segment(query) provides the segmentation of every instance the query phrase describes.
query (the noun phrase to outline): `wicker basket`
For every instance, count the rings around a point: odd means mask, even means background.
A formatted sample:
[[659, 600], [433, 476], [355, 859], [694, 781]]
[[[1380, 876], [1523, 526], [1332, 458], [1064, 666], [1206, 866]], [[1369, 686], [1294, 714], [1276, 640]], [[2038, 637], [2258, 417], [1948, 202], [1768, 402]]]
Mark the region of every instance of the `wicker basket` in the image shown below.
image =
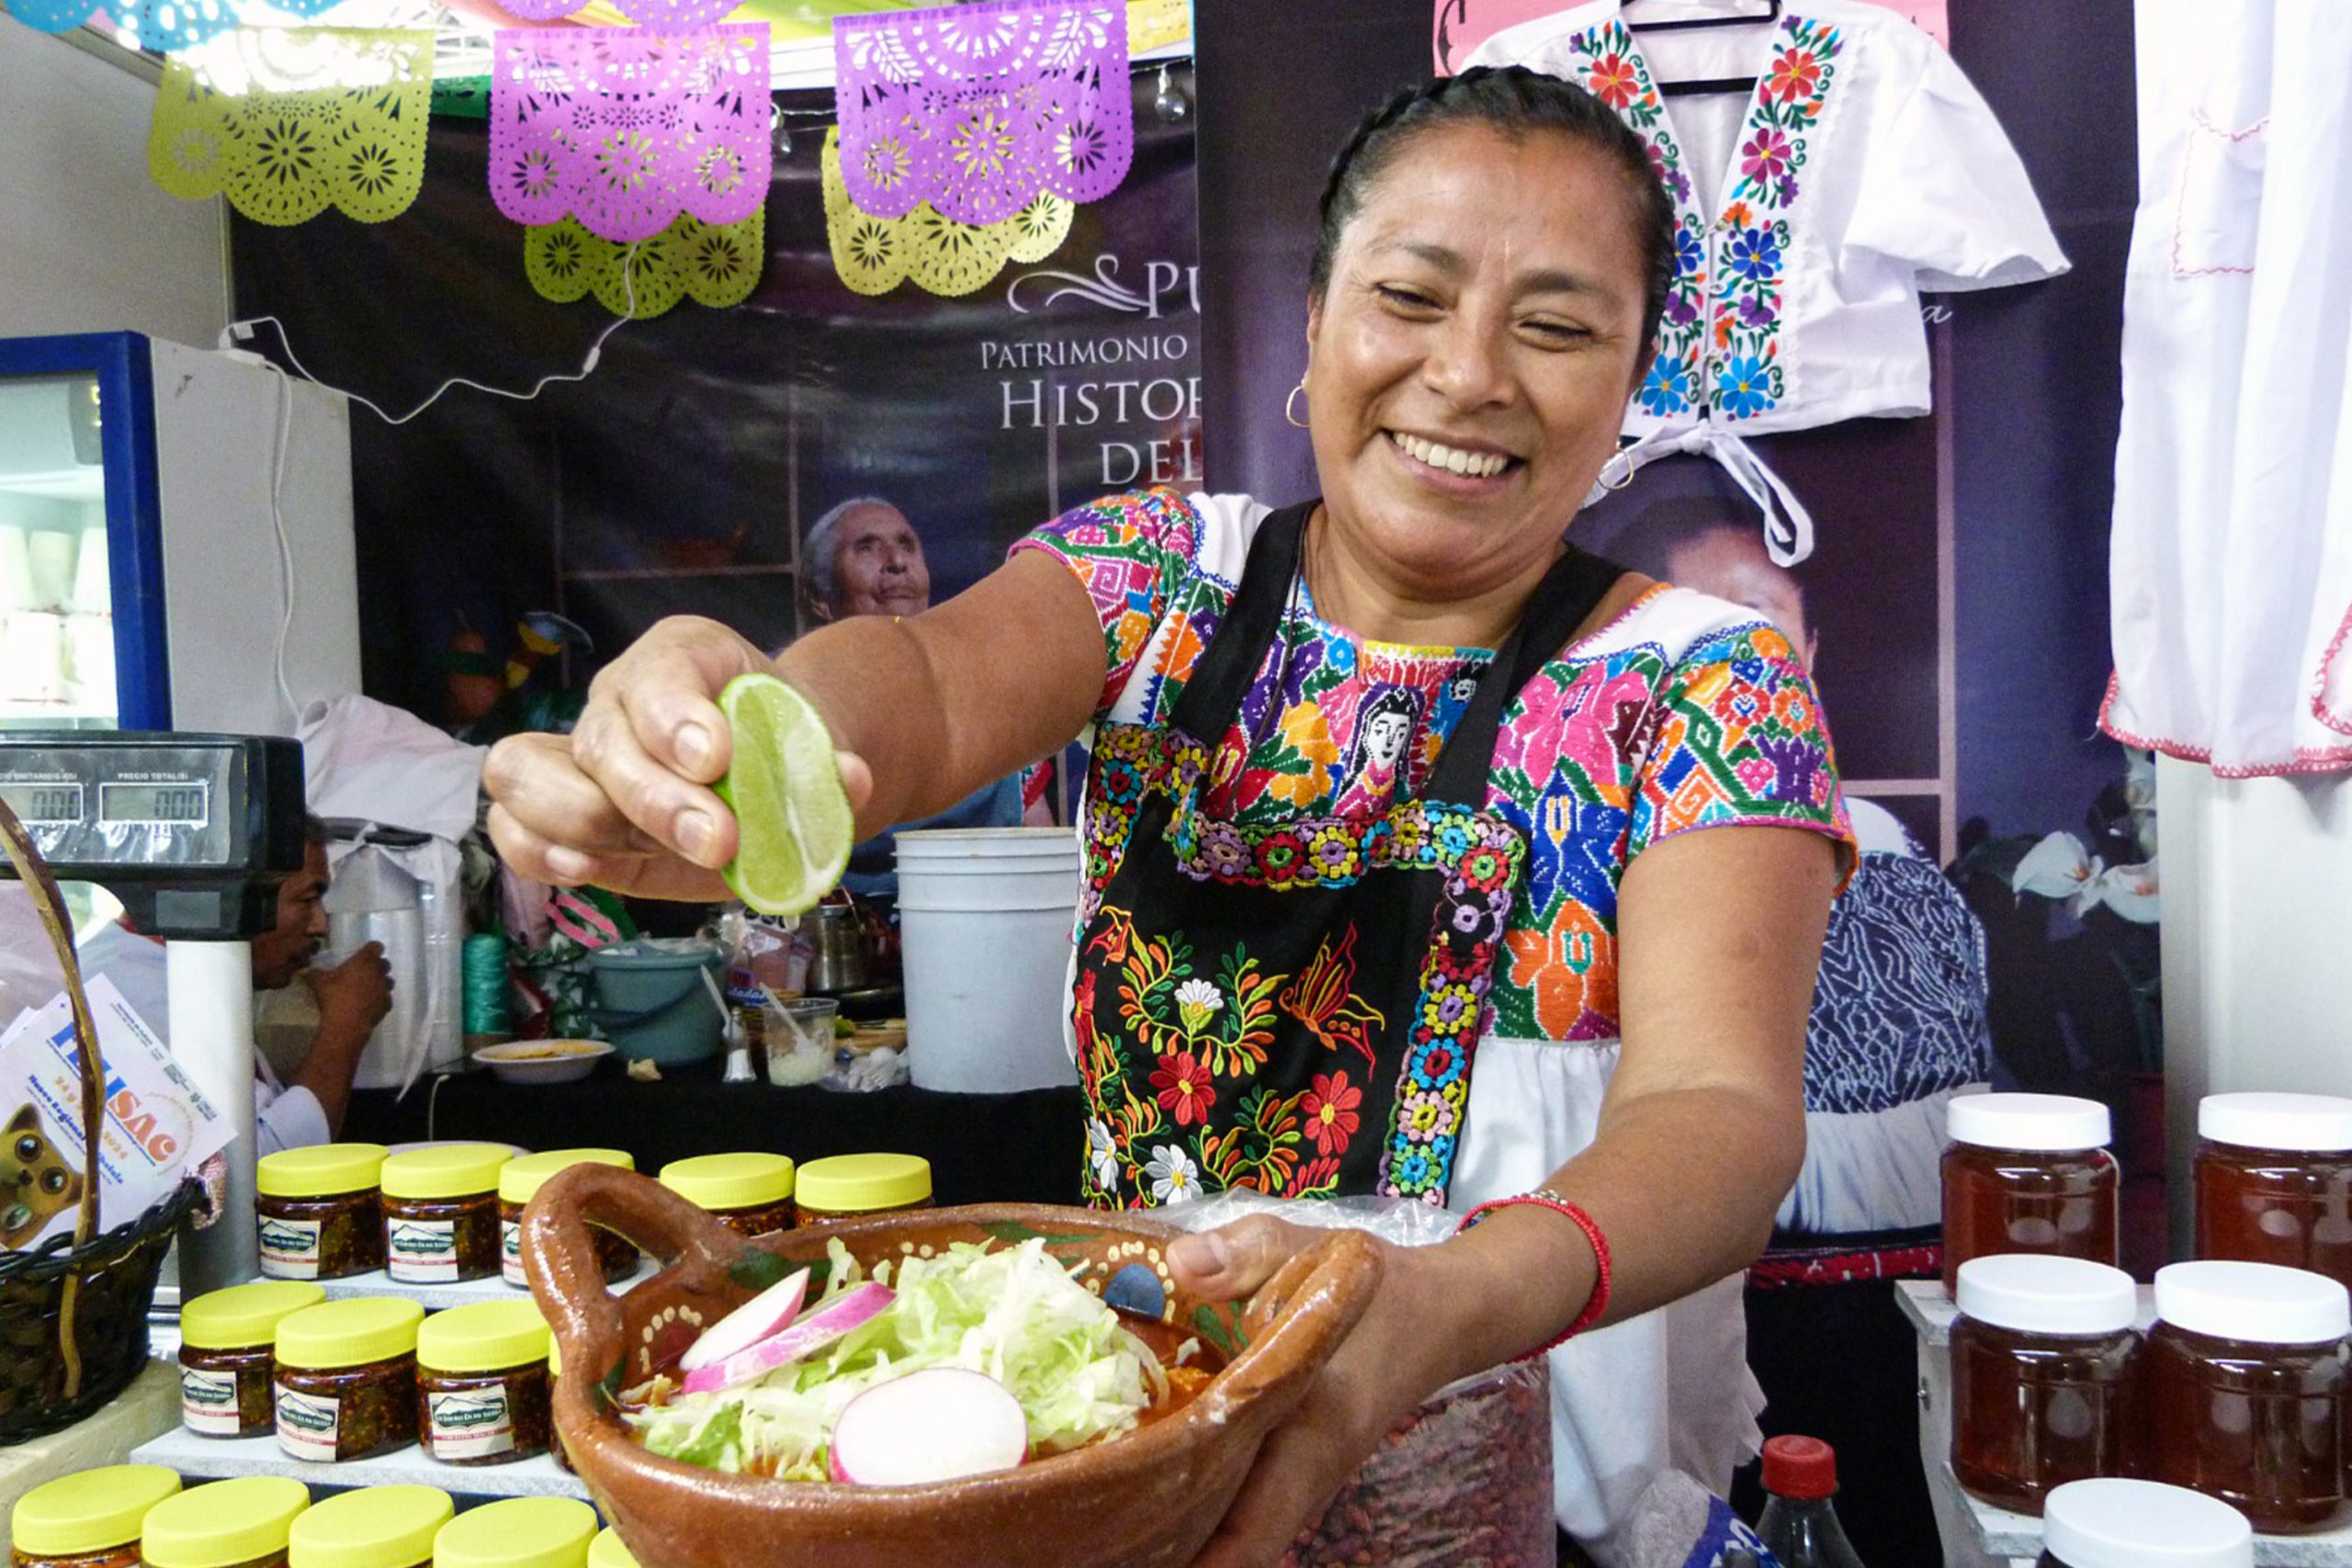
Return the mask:
[[[99, 1182], [86, 1180], [74, 1231], [28, 1252], [0, 1253], [0, 1445], [12, 1444], [77, 1422], [114, 1398], [137, 1376], [148, 1359], [147, 1316], [164, 1257], [180, 1221], [198, 1201], [201, 1189], [190, 1179], [130, 1223], [96, 1235]], [[104, 1068], [62, 903], [53, 879], [12, 810], [0, 799], [0, 846], [36, 899], [63, 973], [80, 1048], [85, 1172], [97, 1171]]]

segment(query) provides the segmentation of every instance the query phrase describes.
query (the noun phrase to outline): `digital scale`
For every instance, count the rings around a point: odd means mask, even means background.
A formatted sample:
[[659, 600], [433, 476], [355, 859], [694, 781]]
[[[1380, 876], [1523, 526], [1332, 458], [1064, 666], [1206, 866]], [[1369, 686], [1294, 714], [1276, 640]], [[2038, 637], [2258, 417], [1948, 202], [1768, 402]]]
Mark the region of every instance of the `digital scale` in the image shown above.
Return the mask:
[[278, 886], [305, 864], [304, 761], [300, 740], [286, 737], [81, 730], [0, 730], [0, 792], [57, 879], [96, 883], [119, 899], [140, 931], [164, 939], [170, 1013], [164, 1028], [174, 1059], [228, 1120], [236, 1135], [225, 1152], [229, 1171], [221, 1221], [204, 1232], [183, 1231], [180, 1248], [184, 1296], [251, 1279], [258, 1272], [253, 1213], [256, 1134], [250, 939], [275, 929]]

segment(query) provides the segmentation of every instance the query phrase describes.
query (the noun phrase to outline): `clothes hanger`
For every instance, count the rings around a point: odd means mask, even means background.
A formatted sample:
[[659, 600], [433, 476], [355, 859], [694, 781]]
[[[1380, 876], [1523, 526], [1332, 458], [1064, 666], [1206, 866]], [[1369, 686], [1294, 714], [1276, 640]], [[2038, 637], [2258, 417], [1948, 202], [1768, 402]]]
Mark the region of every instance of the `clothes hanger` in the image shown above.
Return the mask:
[[1767, 0], [1766, 9], [1760, 12], [1712, 15], [1651, 22], [1625, 21], [1623, 25], [1634, 32], [1658, 32], [1699, 29], [1778, 21], [1782, 10], [1782, 0]]
[[[1678, 19], [1650, 22], [1623, 22], [1630, 32], [1662, 32], [1777, 23], [1782, 11], [1782, 0], [1768, 0], [1764, 11], [1693, 17]], [[1658, 90], [1665, 96], [1696, 96], [1716, 94], [1752, 94], [1757, 85], [1756, 76], [1741, 77], [1704, 78], [1657, 83]]]

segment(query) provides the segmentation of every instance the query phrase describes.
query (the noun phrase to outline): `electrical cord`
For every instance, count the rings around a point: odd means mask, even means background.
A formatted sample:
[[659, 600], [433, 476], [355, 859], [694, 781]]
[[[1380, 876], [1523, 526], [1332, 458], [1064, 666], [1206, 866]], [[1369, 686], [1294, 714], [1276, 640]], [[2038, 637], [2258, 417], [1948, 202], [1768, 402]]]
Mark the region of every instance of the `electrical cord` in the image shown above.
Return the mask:
[[288, 363], [307, 380], [370, 411], [388, 425], [398, 426], [416, 418], [451, 389], [462, 386], [495, 396], [528, 401], [557, 382], [582, 382], [596, 369], [605, 341], [625, 322], [637, 319], [633, 265], [639, 247], [632, 243], [622, 265], [628, 310], [606, 325], [591, 344], [577, 373], [546, 375], [524, 393], [493, 387], [464, 378], [450, 378], [412, 411], [395, 417], [364, 396], [322, 381], [303, 366], [294, 350], [285, 322], [274, 314], [233, 321], [220, 336], [222, 351], [257, 363], [277, 377], [277, 423], [269, 500], [281, 579], [281, 613], [273, 652], [274, 680], [289, 725], [300, 723], [300, 706], [293, 693], [287, 667], [287, 652], [296, 615], [296, 562], [283, 505], [293, 418], [292, 379], [286, 368], [266, 355], [232, 346], [251, 338], [254, 329], [265, 323], [276, 326]]
[[[600, 332], [587, 349], [578, 372], [544, 375], [526, 390], [517, 392], [460, 377], [447, 379], [413, 409], [396, 416], [364, 396], [324, 381], [308, 370], [296, 354], [286, 323], [275, 314], [235, 320], [222, 332], [220, 347], [232, 353], [243, 352], [233, 345], [250, 340], [256, 329], [265, 324], [275, 326], [288, 364], [306, 380], [332, 390], [372, 412], [388, 425], [398, 426], [414, 420], [452, 389], [462, 387], [521, 402], [535, 400], [551, 384], [584, 382], [597, 367], [605, 342], [622, 325], [638, 318], [633, 267], [642, 242], [631, 243], [621, 264], [627, 308]], [[255, 356], [283, 378], [287, 370], [264, 355]]]

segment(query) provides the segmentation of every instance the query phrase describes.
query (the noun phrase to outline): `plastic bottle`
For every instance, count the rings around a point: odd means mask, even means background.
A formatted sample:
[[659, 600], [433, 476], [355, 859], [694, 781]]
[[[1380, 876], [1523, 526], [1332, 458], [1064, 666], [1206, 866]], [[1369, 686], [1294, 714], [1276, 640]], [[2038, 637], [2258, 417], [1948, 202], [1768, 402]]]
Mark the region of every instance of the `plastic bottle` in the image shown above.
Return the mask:
[[1862, 1568], [1861, 1561], [1849, 1542], [1836, 1514], [1832, 1499], [1837, 1489], [1835, 1452], [1829, 1444], [1810, 1437], [1785, 1435], [1768, 1439], [1763, 1450], [1761, 1483], [1768, 1495], [1756, 1529], [1782, 1568]]

